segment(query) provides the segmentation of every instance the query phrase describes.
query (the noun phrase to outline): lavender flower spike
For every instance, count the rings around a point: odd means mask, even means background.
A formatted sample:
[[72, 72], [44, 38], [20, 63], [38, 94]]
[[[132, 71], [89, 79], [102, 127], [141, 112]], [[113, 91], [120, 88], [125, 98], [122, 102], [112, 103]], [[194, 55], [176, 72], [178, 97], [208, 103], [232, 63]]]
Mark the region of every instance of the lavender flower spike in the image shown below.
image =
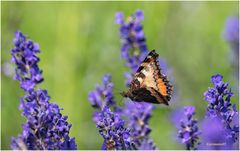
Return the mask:
[[140, 22], [144, 19], [143, 14], [141, 10], [137, 10], [132, 16], [130, 16], [126, 22], [124, 22], [123, 13], [121, 12], [116, 13], [115, 18], [115, 23], [120, 24], [120, 34], [122, 46], [121, 49], [121, 54], [122, 58], [126, 60], [126, 66], [130, 67], [132, 70], [132, 74], [133, 72], [134, 74], [137, 69], [139, 64], [144, 58], [147, 55], [148, 51], [147, 46], [145, 40], [145, 36], [143, 30], [143, 26]]
[[[115, 16], [115, 23], [120, 25], [119, 34], [120, 32], [121, 44], [121, 57], [126, 60], [126, 66], [130, 68], [131, 69], [131, 73], [127, 72], [125, 74], [126, 79], [127, 77], [126, 85], [128, 86], [130, 83], [132, 79], [133, 73], [134, 75], [136, 71], [139, 66], [148, 53], [148, 49], [147, 47], [146, 40], [143, 28], [142, 22], [144, 19], [144, 15], [143, 11], [139, 10], [137, 10], [134, 14], [128, 17], [126, 21], [124, 21], [124, 14], [121, 12], [116, 13]], [[165, 68], [167, 67], [166, 63], [163, 59], [157, 58], [160, 63], [161, 68], [163, 71], [163, 73], [166, 73], [167, 69]]]
[[[134, 145], [131, 140], [129, 129], [125, 128], [124, 125], [124, 121], [121, 117], [121, 111], [120, 107], [116, 106], [116, 102], [114, 100], [112, 92], [113, 88], [113, 83], [111, 83], [111, 76], [106, 74], [103, 78], [103, 83], [101, 86], [99, 85], [96, 86], [96, 90], [94, 90], [89, 93], [89, 102], [93, 105], [91, 106], [98, 110], [94, 112], [93, 117], [93, 121], [95, 122], [101, 136], [103, 137], [104, 141], [102, 147], [103, 150], [118, 150], [133, 149]], [[112, 106], [114, 112], [110, 111]]]
[[33, 42], [20, 32], [19, 31], [15, 33], [15, 37], [13, 40], [15, 47], [11, 50], [12, 58], [11, 60], [18, 66], [15, 70], [16, 76], [15, 74], [15, 79], [19, 80], [21, 84], [21, 88], [28, 92], [33, 90], [35, 85], [42, 82], [43, 81], [42, 72], [38, 67], [38, 63], [40, 59], [35, 55], [40, 52], [38, 44]]
[[224, 37], [232, 46], [238, 50], [239, 42], [239, 18], [235, 16], [230, 16], [229, 18], [228, 16], [225, 26]]
[[232, 51], [231, 50], [230, 60], [235, 70], [235, 74], [238, 80], [239, 66], [239, 17], [235, 16], [231, 16], [227, 18], [225, 25], [225, 27], [223, 35], [225, 39], [229, 44]]
[[114, 85], [113, 84], [111, 81], [111, 75], [107, 74], [103, 76], [103, 84], [101, 86], [99, 85], [96, 86], [96, 90], [94, 90], [89, 92], [88, 98], [92, 106], [93, 107], [97, 109], [102, 109], [106, 106], [110, 107], [114, 107], [115, 110], [117, 108], [116, 103], [114, 99], [113, 93], [112, 93]]
[[131, 127], [131, 129], [130, 133], [133, 138], [133, 140], [136, 145], [138, 149], [142, 149], [142, 150], [146, 149], [151, 150], [155, 150], [156, 148], [156, 146], [150, 138], [149, 135], [151, 131], [151, 129], [148, 122], [152, 114], [151, 112], [153, 108], [153, 105], [147, 103], [141, 102], [143, 103], [136, 103], [128, 101], [125, 103], [125, 109], [124, 107], [123, 113], [128, 119], [128, 127]]
[[75, 150], [77, 147], [74, 138], [69, 138], [69, 133], [71, 126], [67, 121], [67, 116], [63, 116], [60, 112], [61, 109], [55, 104], [49, 102], [50, 98], [46, 90], [38, 89], [35, 88], [37, 83], [38, 84], [43, 81], [42, 72], [38, 66], [39, 58], [35, 55], [40, 52], [38, 44], [37, 44], [26, 38], [22, 33], [18, 31], [13, 41], [15, 46], [12, 50], [12, 61], [17, 65], [16, 72], [16, 78], [21, 82], [21, 87], [25, 90], [26, 94], [23, 98], [20, 98], [20, 102], [19, 109], [23, 111], [22, 115], [27, 118], [27, 123], [22, 125], [23, 132], [16, 138], [12, 138], [11, 148], [15, 150]]
[[213, 88], [209, 88], [204, 94], [204, 99], [209, 102], [207, 109], [206, 118], [218, 118], [222, 122], [224, 129], [229, 132], [224, 134], [227, 139], [226, 142], [227, 146], [231, 146], [235, 143], [237, 142], [238, 144], [239, 128], [239, 120], [238, 118], [239, 114], [236, 108], [236, 104], [231, 105], [231, 98], [233, 95], [230, 89], [226, 88], [228, 87], [228, 83], [224, 83], [222, 80], [223, 76], [219, 74], [218, 74], [211, 77], [211, 82], [212, 82], [214, 86]]
[[120, 150], [133, 149], [134, 145], [131, 141], [129, 129], [125, 128], [124, 127], [124, 121], [121, 119], [120, 114], [117, 114], [110, 111], [109, 107], [105, 106], [101, 112], [99, 112], [95, 115], [95, 119], [97, 127], [99, 130], [100, 135], [104, 138], [103, 148], [101, 149], [108, 150]]
[[186, 116], [183, 116], [180, 122], [180, 125], [181, 127], [178, 132], [178, 136], [181, 140], [181, 143], [184, 144], [187, 150], [192, 150], [192, 149], [196, 150], [198, 145], [199, 145], [198, 141], [200, 132], [199, 132], [197, 124], [197, 120], [192, 118], [195, 113], [195, 108], [192, 106], [186, 106], [184, 109], [184, 115]]

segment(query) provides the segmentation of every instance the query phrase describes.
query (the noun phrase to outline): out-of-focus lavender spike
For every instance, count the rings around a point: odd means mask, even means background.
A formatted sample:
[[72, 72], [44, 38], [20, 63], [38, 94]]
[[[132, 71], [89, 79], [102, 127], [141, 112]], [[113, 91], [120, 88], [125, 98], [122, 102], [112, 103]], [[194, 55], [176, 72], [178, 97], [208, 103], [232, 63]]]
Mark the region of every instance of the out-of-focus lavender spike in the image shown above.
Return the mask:
[[224, 30], [223, 34], [224, 38], [229, 44], [232, 51], [231, 52], [230, 56], [230, 60], [235, 70], [235, 74], [238, 79], [239, 67], [239, 17], [235, 16], [229, 16], [226, 21]]
[[237, 48], [238, 51], [239, 41], [239, 18], [236, 16], [231, 16], [227, 18], [225, 25], [224, 37], [231, 45], [235, 45], [234, 48]]
[[231, 144], [227, 143], [227, 137], [226, 137], [230, 132], [226, 129], [225, 129], [221, 121], [222, 120], [217, 117], [208, 117], [210, 118], [205, 118], [202, 124], [202, 142], [200, 146], [199, 145], [199, 149], [210, 150], [226, 150], [233, 149]]
[[139, 150], [157, 150], [157, 148], [154, 142], [152, 142], [154, 141], [148, 138], [144, 138], [146, 139], [143, 139], [141, 145], [139, 146]]

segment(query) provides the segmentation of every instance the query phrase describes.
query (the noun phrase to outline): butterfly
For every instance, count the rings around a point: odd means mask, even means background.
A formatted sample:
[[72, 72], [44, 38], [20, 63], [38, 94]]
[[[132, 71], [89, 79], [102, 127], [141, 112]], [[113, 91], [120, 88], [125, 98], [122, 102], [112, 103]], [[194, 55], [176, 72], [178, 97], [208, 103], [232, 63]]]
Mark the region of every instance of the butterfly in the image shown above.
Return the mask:
[[134, 101], [139, 102], [146, 102], [158, 104], [164, 103], [163, 104], [167, 105], [171, 98], [172, 89], [172, 85], [169, 82], [169, 81], [165, 75], [161, 73], [161, 70], [158, 64], [158, 63], [157, 59], [159, 55], [154, 51], [156, 50], [152, 50], [146, 57], [142, 62], [140, 66], [133, 77], [133, 79], [127, 92], [123, 92], [120, 94], [124, 97], [127, 97]]

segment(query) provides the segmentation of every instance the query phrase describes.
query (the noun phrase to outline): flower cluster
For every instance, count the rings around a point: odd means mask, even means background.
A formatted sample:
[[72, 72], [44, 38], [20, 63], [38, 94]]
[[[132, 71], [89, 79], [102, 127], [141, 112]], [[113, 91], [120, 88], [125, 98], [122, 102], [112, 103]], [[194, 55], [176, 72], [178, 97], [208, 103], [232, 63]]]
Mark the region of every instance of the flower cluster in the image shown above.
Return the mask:
[[118, 114], [111, 112], [109, 108], [106, 106], [105, 106], [102, 111], [96, 114], [94, 118], [95, 121], [100, 134], [104, 139], [105, 145], [102, 146], [106, 146], [101, 149], [111, 150], [122, 150], [131, 149], [135, 146], [134, 145], [131, 141], [129, 129], [125, 128], [124, 127], [124, 122], [121, 118], [120, 114]]
[[233, 95], [230, 88], [228, 90], [228, 83], [224, 83], [222, 80], [223, 76], [218, 74], [211, 77], [211, 81], [215, 87], [207, 89], [209, 90], [204, 93], [204, 99], [209, 103], [207, 107], [207, 111], [205, 117], [202, 122], [201, 132], [201, 136], [202, 140], [201, 143], [194, 144], [199, 140], [200, 133], [198, 129], [197, 122], [194, 118], [193, 120], [192, 117], [195, 113], [194, 107], [185, 107], [184, 113], [179, 111], [174, 114], [173, 119], [176, 123], [180, 121], [180, 129], [178, 135], [182, 141], [181, 143], [185, 145], [187, 149], [215, 149], [213, 150], [220, 149], [234, 149], [234, 145], [239, 145], [235, 142], [238, 142], [239, 128], [239, 120], [238, 118], [239, 114], [236, 108], [236, 104], [231, 105], [231, 98]]
[[149, 135], [151, 131], [151, 129], [148, 122], [151, 117], [152, 113], [151, 112], [153, 108], [153, 105], [147, 103], [141, 102], [142, 103], [137, 103], [126, 101], [125, 106], [124, 110], [123, 108], [123, 113], [126, 117], [128, 120], [128, 127], [131, 127], [131, 135], [133, 138], [133, 140], [136, 145], [139, 149], [145, 149], [152, 150], [156, 149], [156, 146], [155, 145], [149, 137]]
[[[151, 111], [154, 107], [150, 104], [144, 103], [135, 104], [132, 102], [127, 101], [124, 108], [122, 109], [116, 105], [112, 93], [113, 84], [111, 83], [111, 79], [110, 75], [105, 75], [103, 78], [103, 83], [101, 86], [97, 85], [96, 90], [89, 92], [89, 100], [93, 107], [100, 110], [100, 112], [98, 111], [94, 112], [93, 117], [93, 121], [95, 122], [101, 136], [104, 138], [103, 149], [152, 149], [156, 149], [155, 145], [149, 137], [151, 130], [148, 124], [149, 119], [151, 116]], [[127, 119], [127, 125], [130, 129], [124, 127], [125, 123], [126, 122], [120, 117], [123, 116]], [[113, 113], [109, 108], [113, 106]], [[112, 86], [110, 90], [108, 86]]]
[[[151, 116], [151, 112], [154, 107], [150, 104], [146, 103], [142, 103], [136, 104], [132, 102], [127, 101], [123, 109], [117, 106], [114, 100], [112, 92], [113, 84], [111, 83], [111, 79], [110, 75], [105, 75], [103, 78], [103, 83], [101, 86], [97, 85], [96, 90], [89, 92], [89, 101], [95, 109], [98, 109], [98, 111], [95, 111], [93, 115], [93, 121], [95, 122], [100, 134], [104, 139], [102, 150], [103, 149], [152, 149], [150, 150], [156, 149], [156, 147], [152, 140], [149, 137], [151, 130], [148, 124], [149, 119]], [[125, 122], [120, 116], [124, 116], [127, 120]], [[130, 129], [124, 127], [127, 121], [127, 125]], [[110, 107], [113, 107], [113, 113], [110, 108]], [[112, 87], [109, 90], [109, 84]]]
[[192, 106], [186, 106], [184, 109], [184, 115], [180, 121], [180, 126], [181, 126], [178, 132], [178, 136], [181, 140], [181, 142], [183, 145], [184, 143], [187, 150], [196, 149], [199, 144], [198, 142], [200, 131], [199, 133], [199, 129], [197, 125], [197, 120], [192, 118], [195, 113], [195, 108]]
[[38, 89], [35, 88], [37, 83], [38, 84], [43, 81], [42, 72], [38, 66], [39, 58], [35, 55], [40, 52], [38, 44], [37, 44], [26, 38], [22, 33], [18, 31], [15, 35], [14, 42], [15, 46], [12, 50], [12, 61], [17, 65], [15, 78], [21, 82], [21, 88], [25, 89], [26, 95], [22, 98], [20, 98], [20, 102], [19, 109], [23, 111], [22, 115], [27, 118], [27, 123], [22, 125], [23, 130], [22, 134], [17, 137], [12, 139], [11, 148], [19, 150], [23, 149], [30, 150], [50, 150], [71, 149], [75, 150], [77, 147], [75, 143], [75, 139], [69, 137], [69, 133], [71, 126], [67, 121], [67, 116], [63, 116], [60, 112], [61, 109], [55, 104], [49, 102], [50, 98], [46, 90]]
[[228, 87], [228, 83], [224, 83], [222, 80], [223, 76], [218, 74], [211, 77], [211, 82], [212, 82], [214, 86], [213, 88], [209, 88], [204, 94], [204, 99], [209, 102], [207, 109], [206, 118], [218, 118], [222, 123], [224, 129], [230, 133], [225, 133], [225, 138], [227, 138], [226, 142], [225, 143], [229, 146], [233, 145], [238, 139], [239, 131], [238, 118], [239, 114], [236, 108], [236, 104], [231, 104], [230, 100], [233, 95], [230, 89], [226, 88]]
[[139, 63], [143, 60], [146, 55], [148, 51], [146, 43], [145, 36], [143, 31], [143, 27], [141, 23], [142, 22], [144, 18], [143, 13], [141, 10], [137, 10], [134, 15], [128, 17], [128, 21], [124, 22], [124, 16], [122, 12], [120, 12], [116, 13], [115, 18], [115, 23], [120, 24], [120, 36], [122, 41], [121, 54], [122, 58], [126, 60], [126, 66], [131, 68], [132, 69], [132, 73], [135, 73], [139, 65]]
[[[119, 34], [120, 32], [121, 44], [122, 44], [121, 49], [121, 57], [126, 60], [126, 66], [131, 68], [131, 73], [127, 72], [125, 74], [126, 80], [127, 78], [126, 84], [128, 87], [132, 80], [132, 77], [135, 73], [141, 63], [146, 56], [148, 52], [145, 35], [143, 30], [143, 26], [141, 22], [144, 20], [144, 15], [142, 11], [138, 9], [135, 13], [127, 18], [127, 21], [124, 21], [124, 14], [121, 12], [116, 13], [115, 18], [115, 23], [120, 25]], [[158, 62], [160, 62], [160, 65], [162, 70], [166, 75], [167, 70], [167, 66], [166, 62], [162, 59], [158, 58]]]
[[[95, 90], [90, 92], [88, 98], [93, 107], [99, 110], [94, 112], [93, 117], [93, 121], [95, 122], [100, 134], [104, 139], [103, 145], [102, 149], [107, 150], [113, 150], [117, 149], [120, 150], [127, 149], [131, 149], [135, 146], [131, 142], [130, 134], [129, 129], [128, 129], [124, 127], [125, 124], [123, 119], [121, 119], [121, 111], [120, 107], [116, 106], [116, 102], [114, 100], [112, 92], [113, 87], [113, 83], [111, 83], [111, 76], [106, 74], [103, 78], [103, 83], [101, 86], [97, 85]], [[110, 109], [110, 107], [113, 107], [113, 113]]]
[[102, 80], [103, 82], [103, 84], [101, 86], [99, 85], [96, 86], [96, 90], [89, 92], [89, 94], [88, 98], [92, 106], [93, 107], [97, 109], [102, 109], [106, 106], [110, 107], [114, 107], [115, 110], [117, 108], [116, 103], [114, 100], [113, 93], [112, 94], [114, 84], [111, 81], [111, 75], [108, 74], [104, 76]]
[[28, 39], [20, 32], [16, 32], [15, 35], [15, 39], [14, 37], [13, 42], [15, 46], [11, 51], [11, 55], [12, 55], [11, 61], [15, 63], [17, 67], [15, 70], [16, 76], [15, 74], [15, 79], [19, 80], [21, 84], [21, 88], [22, 88], [27, 92], [33, 91], [35, 85], [42, 82], [43, 81], [42, 72], [39, 68], [38, 63], [40, 59], [35, 55], [40, 52], [38, 44], [33, 42], [32, 40]]

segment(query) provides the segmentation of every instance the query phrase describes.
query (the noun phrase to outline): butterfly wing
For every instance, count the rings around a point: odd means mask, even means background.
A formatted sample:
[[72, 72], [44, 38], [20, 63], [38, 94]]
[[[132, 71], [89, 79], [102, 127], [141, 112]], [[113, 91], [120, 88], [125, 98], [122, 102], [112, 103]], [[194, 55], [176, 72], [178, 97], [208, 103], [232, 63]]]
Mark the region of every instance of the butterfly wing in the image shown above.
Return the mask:
[[168, 102], [167, 101], [159, 102], [159, 100], [164, 100], [164, 98], [161, 98], [161, 96], [157, 91], [152, 88], [148, 88], [147, 87], [143, 88], [137, 89], [132, 92], [134, 95], [133, 100], [138, 102], [142, 102], [142, 101], [151, 103], [160, 104], [158, 103], [163, 103], [167, 105], [168, 105]]
[[144, 101], [154, 103], [163, 103], [167, 105], [171, 98], [172, 87], [166, 77], [166, 76], [161, 73], [157, 60], [158, 54], [153, 49], [148, 55], [141, 64], [136, 73], [131, 84], [130, 89], [137, 100], [141, 99]]

